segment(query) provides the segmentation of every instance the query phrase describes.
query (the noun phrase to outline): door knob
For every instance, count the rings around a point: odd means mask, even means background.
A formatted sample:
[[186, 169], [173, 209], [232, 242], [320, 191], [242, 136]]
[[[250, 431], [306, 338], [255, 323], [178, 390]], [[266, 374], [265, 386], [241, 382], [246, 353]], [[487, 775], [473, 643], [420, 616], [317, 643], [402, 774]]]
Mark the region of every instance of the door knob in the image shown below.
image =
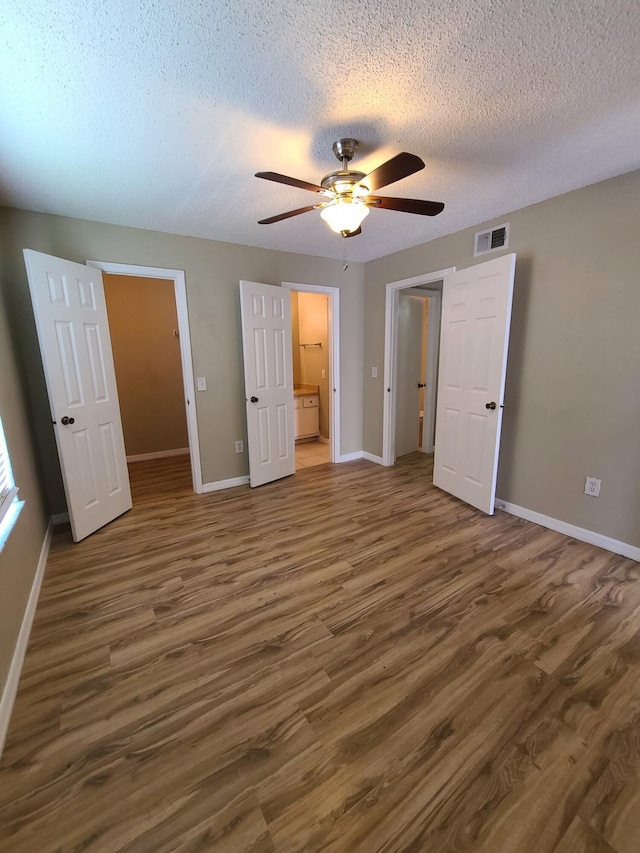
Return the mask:
[[496, 407], [496, 403], [492, 401], [492, 402], [487, 403], [485, 407], [490, 410], [495, 410], [497, 406]]
[[260, 399], [255, 396], [251, 396], [250, 401], [253, 403], [257, 403], [259, 400]]
[[61, 423], [66, 426], [66, 425], [70, 425], [74, 424], [75, 421], [73, 417], [63, 416], [61, 419]]
[[419, 381], [418, 386], [418, 388], [424, 388], [426, 387], [426, 383], [420, 383]]

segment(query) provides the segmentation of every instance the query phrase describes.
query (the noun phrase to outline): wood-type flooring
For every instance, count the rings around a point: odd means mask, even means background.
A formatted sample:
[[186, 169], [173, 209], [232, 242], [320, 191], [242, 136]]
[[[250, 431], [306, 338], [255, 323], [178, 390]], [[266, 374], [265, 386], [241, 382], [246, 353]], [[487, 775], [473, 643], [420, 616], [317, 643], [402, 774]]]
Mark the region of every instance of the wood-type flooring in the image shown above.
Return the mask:
[[638, 853], [640, 846], [640, 565], [503, 513], [489, 518], [431, 486], [430, 458], [417, 453], [386, 469], [365, 461], [313, 467], [274, 484], [195, 496], [183, 458], [132, 465], [133, 510], [77, 545], [66, 530], [55, 533], [0, 772], [0, 850], [4, 853], [213, 851], [383, 853], [394, 851], [520, 853]]

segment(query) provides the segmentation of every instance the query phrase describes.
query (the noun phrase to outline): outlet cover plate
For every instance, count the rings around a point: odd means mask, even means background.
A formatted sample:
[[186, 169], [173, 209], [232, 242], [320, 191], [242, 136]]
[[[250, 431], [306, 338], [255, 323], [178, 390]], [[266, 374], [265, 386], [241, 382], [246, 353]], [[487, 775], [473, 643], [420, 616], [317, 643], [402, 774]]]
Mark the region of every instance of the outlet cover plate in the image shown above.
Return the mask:
[[587, 477], [585, 483], [585, 494], [590, 496], [599, 497], [600, 494], [601, 480], [597, 478]]

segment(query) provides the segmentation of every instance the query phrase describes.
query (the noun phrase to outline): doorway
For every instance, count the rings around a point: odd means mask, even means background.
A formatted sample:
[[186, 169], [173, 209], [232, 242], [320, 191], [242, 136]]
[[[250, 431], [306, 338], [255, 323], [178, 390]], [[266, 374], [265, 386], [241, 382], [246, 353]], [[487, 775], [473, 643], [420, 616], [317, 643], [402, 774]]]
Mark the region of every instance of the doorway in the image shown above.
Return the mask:
[[300, 292], [292, 289], [290, 294], [291, 302], [292, 350], [294, 403], [294, 426], [296, 470], [330, 462], [329, 377], [328, 326], [328, 295], [320, 293]]
[[[441, 315], [442, 283], [445, 276], [455, 270], [447, 269], [387, 284], [385, 324], [385, 388], [383, 430], [383, 464], [387, 466], [394, 465], [397, 454], [396, 443], [397, 435], [400, 440], [399, 452], [412, 452], [403, 448], [403, 429], [399, 430], [398, 415], [404, 404], [408, 413], [409, 407], [415, 408], [415, 423], [410, 423], [407, 428], [414, 434], [415, 444], [413, 452], [420, 450], [432, 454], [434, 445], [439, 343]], [[425, 336], [413, 334], [414, 345], [407, 341], [406, 329], [402, 331], [402, 343], [400, 343], [401, 332], [399, 328], [400, 318], [401, 295], [419, 300], [413, 307], [419, 310], [412, 312], [428, 318]], [[401, 372], [404, 365], [400, 365], [408, 346], [414, 350], [407, 358], [415, 359], [414, 375], [403, 376]], [[428, 308], [424, 311], [424, 300], [428, 300]], [[412, 304], [405, 301], [404, 308]], [[409, 412], [405, 417], [414, 417]]]
[[118, 275], [104, 272], [103, 281], [126, 453], [127, 463], [153, 460], [164, 457], [188, 455], [189, 450], [179, 343], [177, 312], [172, 282], [165, 279]]
[[437, 378], [440, 323], [441, 283], [434, 282], [427, 288], [407, 288], [398, 292], [396, 372], [395, 387], [395, 432], [394, 453], [396, 458], [415, 452], [433, 453], [435, 434], [435, 410], [437, 395]]
[[292, 341], [294, 385], [294, 410], [296, 425], [296, 470], [340, 460], [339, 435], [339, 288], [284, 282], [282, 286], [291, 290]]
[[[180, 366], [179, 376], [173, 376], [172, 384], [180, 383], [182, 390], [182, 412], [177, 414], [169, 431], [172, 437], [169, 442], [174, 443], [177, 435], [186, 436], [186, 446], [171, 448], [166, 452], [152, 450], [152, 455], [170, 456], [177, 450], [189, 453], [192, 481], [194, 492], [203, 493], [195, 406], [193, 402], [195, 398], [189, 327], [187, 309], [185, 276], [183, 271], [116, 263], [96, 261], [87, 261], [87, 265], [102, 270], [105, 280], [105, 293], [109, 286], [108, 281], [111, 276], [143, 279], [156, 283], [160, 295], [160, 287], [172, 290], [175, 328], [171, 328], [171, 340], [168, 345], [178, 349]], [[130, 445], [127, 449], [127, 461], [136, 461], [135, 457], [150, 457], [145, 453], [137, 453]], [[180, 423], [187, 432], [181, 432]], [[174, 397], [174, 405], [178, 405], [178, 400]], [[116, 373], [119, 368], [116, 362]]]

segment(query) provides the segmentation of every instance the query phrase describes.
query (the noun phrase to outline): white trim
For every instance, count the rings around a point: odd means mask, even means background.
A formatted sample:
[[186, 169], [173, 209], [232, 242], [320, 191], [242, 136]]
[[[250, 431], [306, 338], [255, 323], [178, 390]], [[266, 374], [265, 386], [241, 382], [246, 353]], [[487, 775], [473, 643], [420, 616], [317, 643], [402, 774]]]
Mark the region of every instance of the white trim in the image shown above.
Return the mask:
[[363, 451], [357, 451], [341, 455], [337, 461], [338, 463], [342, 463], [347, 462], [358, 460], [363, 458]]
[[384, 466], [385, 464], [384, 458], [364, 451], [362, 452], [362, 458], [368, 461]]
[[14, 507], [14, 504], [18, 503], [17, 498], [19, 490], [16, 486], [12, 486], [1, 499], [0, 504], [0, 526], [2, 524]]
[[59, 513], [51, 516], [51, 522], [54, 527], [69, 523], [70, 521], [69, 512], [65, 512], [63, 513]]
[[249, 484], [250, 480], [249, 476], [244, 476], [202, 484], [201, 493], [208, 493]]
[[142, 277], [159, 278], [173, 280], [178, 322], [179, 338], [185, 399], [185, 406], [194, 492], [199, 494], [203, 492], [202, 475], [200, 457], [198, 427], [195, 400], [194, 374], [192, 361], [185, 272], [181, 270], [91, 260], [87, 260], [87, 265], [109, 273]]
[[330, 432], [331, 462], [342, 461], [340, 449], [341, 440], [340, 433], [341, 418], [340, 413], [340, 382], [341, 378], [340, 361], [340, 291], [338, 287], [306, 284], [292, 282], [281, 282], [282, 287], [299, 292], [321, 293], [328, 296], [329, 359], [329, 387], [333, 391], [329, 393], [330, 411]]
[[14, 527], [21, 512], [24, 507], [25, 501], [18, 501], [15, 497], [9, 506], [9, 510], [4, 514], [0, 523], [0, 553], [1, 553]]
[[547, 528], [631, 559], [640, 562], [640, 548], [603, 535], [545, 515], [511, 503], [496, 499], [494, 508], [503, 510], [508, 513]]
[[383, 434], [383, 465], [390, 466], [395, 463], [394, 445], [395, 441], [395, 380], [397, 348], [396, 344], [397, 332], [397, 295], [398, 291], [442, 280], [448, 275], [455, 271], [455, 267], [439, 270], [386, 284], [385, 317], [384, 383]]
[[1, 418], [0, 419], [0, 528], [4, 533], [4, 528], [9, 526], [11, 522], [7, 521], [6, 525], [2, 525], [3, 521], [11, 511], [14, 521], [17, 516], [15, 512], [14, 502], [18, 493], [14, 478], [9, 454]]
[[49, 552], [54, 523], [51, 517], [46, 531], [36, 571], [15, 648], [8, 674], [0, 700], [0, 758], [3, 749], [18, 688], [20, 678], [40, 591]]
[[170, 450], [159, 451], [150, 453], [132, 455], [126, 457], [127, 463], [150, 460], [154, 459], [171, 457], [190, 454], [189, 447], [185, 447], [183, 448], [178, 448]]

